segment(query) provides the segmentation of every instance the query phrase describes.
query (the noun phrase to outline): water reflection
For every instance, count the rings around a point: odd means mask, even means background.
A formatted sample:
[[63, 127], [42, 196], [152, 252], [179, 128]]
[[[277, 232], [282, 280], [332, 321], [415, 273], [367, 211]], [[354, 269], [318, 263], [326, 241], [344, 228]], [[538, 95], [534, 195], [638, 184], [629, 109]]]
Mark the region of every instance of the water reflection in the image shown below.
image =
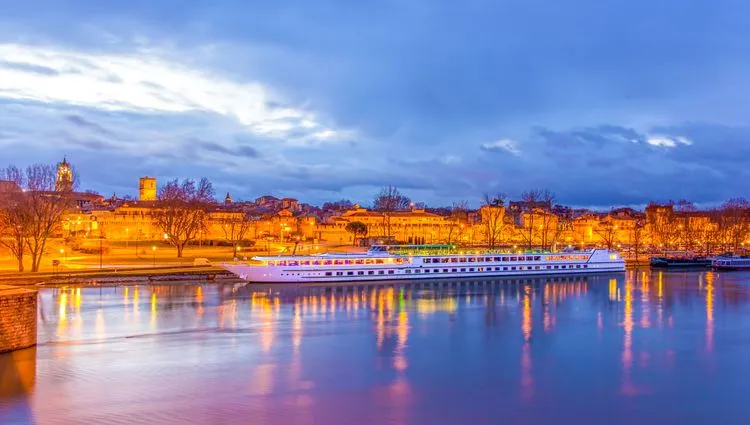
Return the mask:
[[[669, 412], [646, 409], [638, 414], [659, 416], [662, 423], [697, 423], [723, 404], [704, 397], [707, 391], [722, 391], [724, 404], [749, 389], [743, 378], [750, 370], [744, 359], [750, 352], [750, 343], [736, 337], [750, 324], [750, 274], [628, 272], [624, 275], [384, 284], [298, 286], [146, 285], [115, 288], [60, 288], [41, 291], [39, 343], [32, 365], [9, 355], [0, 356], [3, 373], [0, 390], [0, 419], [10, 415], [20, 423], [233, 423], [252, 416], [254, 423], [457, 423], [495, 423], [491, 419], [503, 418], [509, 422], [560, 423], [560, 417], [576, 417], [585, 423], [596, 423], [604, 405], [611, 423], [636, 423], [638, 418], [621, 419], [616, 413], [628, 412], [630, 399], [683, 405], [697, 421], [675, 419]], [[722, 410], [722, 419], [740, 418], [749, 413], [741, 403], [733, 411]], [[572, 395], [591, 401], [587, 406], [569, 402]]]

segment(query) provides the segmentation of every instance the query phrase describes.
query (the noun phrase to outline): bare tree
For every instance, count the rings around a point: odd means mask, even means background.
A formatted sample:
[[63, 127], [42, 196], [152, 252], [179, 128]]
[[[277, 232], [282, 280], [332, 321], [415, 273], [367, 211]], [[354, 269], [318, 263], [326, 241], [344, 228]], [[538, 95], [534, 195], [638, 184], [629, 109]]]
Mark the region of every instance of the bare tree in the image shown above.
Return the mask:
[[223, 232], [225, 241], [231, 244], [233, 251], [233, 258], [237, 258], [237, 252], [239, 244], [244, 240], [245, 240], [250, 229], [254, 226], [253, 222], [248, 220], [242, 215], [238, 214], [222, 218], [219, 222]]
[[[70, 192], [56, 192], [56, 170], [52, 165], [36, 164], [26, 168], [25, 172], [11, 165], [2, 172], [2, 176], [11, 182], [22, 191], [14, 190], [4, 196], [0, 221], [3, 229], [3, 235], [0, 239], [4, 246], [8, 247], [17, 260], [19, 271], [24, 271], [23, 260], [26, 251], [31, 257], [31, 272], [39, 271], [47, 242], [57, 230], [61, 222], [62, 217], [73, 205]], [[76, 178], [72, 176], [70, 181], [75, 182]]]
[[382, 213], [383, 217], [383, 227], [384, 237], [388, 237], [392, 236], [391, 231], [391, 217], [394, 212], [405, 210], [409, 207], [410, 202], [409, 198], [401, 194], [395, 186], [390, 185], [381, 189], [381, 190], [376, 196], [373, 203], [373, 209]]
[[[528, 220], [523, 222], [523, 226], [520, 233], [522, 238], [526, 243], [530, 250], [533, 246], [535, 238], [536, 225], [541, 224], [543, 234], [546, 233], [545, 222], [549, 227], [548, 215], [555, 197], [553, 193], [548, 190], [532, 189], [521, 194], [521, 214], [525, 216]], [[547, 242], [543, 240], [543, 246]], [[536, 223], [541, 220], [543, 223]], [[535, 216], [540, 215], [539, 219]]]
[[643, 246], [644, 240], [644, 235], [645, 221], [642, 219], [636, 219], [634, 225], [631, 229], [630, 234], [630, 246], [633, 253], [636, 264], [640, 263], [639, 262], [639, 256]]
[[491, 195], [487, 193], [483, 195], [483, 204], [480, 210], [482, 227], [486, 242], [490, 249], [494, 248], [498, 243], [502, 233], [503, 227], [504, 211], [505, 195], [501, 194]]
[[458, 239], [460, 239], [462, 235], [464, 227], [468, 224], [468, 201], [464, 200], [459, 201], [454, 201], [450, 209], [448, 220], [448, 228], [447, 243], [450, 244], [454, 241], [454, 236]]
[[0, 171], [0, 180], [5, 180], [9, 184], [0, 194], [0, 245], [5, 246], [10, 252], [17, 262], [17, 268], [19, 272], [24, 272], [24, 258], [26, 238], [26, 226], [29, 218], [27, 212], [23, 189], [24, 185], [24, 173], [16, 167], [12, 165]]
[[739, 250], [740, 246], [750, 235], [750, 201], [743, 198], [735, 198], [727, 200], [721, 207], [722, 218], [722, 226], [725, 231], [725, 239], [729, 248], [735, 252]]
[[611, 250], [616, 243], [617, 235], [617, 227], [610, 219], [606, 219], [603, 221], [601, 221], [595, 230], [595, 232], [600, 238], [608, 250]]
[[177, 179], [170, 181], [160, 189], [157, 195], [158, 206], [154, 216], [155, 225], [165, 233], [165, 238], [169, 243], [177, 248], [177, 258], [182, 257], [183, 251], [188, 242], [195, 239], [199, 232], [204, 230], [208, 214], [207, 209], [214, 201], [214, 191], [212, 185], [206, 178], [202, 178], [197, 184], [191, 179], [186, 179], [181, 182]]

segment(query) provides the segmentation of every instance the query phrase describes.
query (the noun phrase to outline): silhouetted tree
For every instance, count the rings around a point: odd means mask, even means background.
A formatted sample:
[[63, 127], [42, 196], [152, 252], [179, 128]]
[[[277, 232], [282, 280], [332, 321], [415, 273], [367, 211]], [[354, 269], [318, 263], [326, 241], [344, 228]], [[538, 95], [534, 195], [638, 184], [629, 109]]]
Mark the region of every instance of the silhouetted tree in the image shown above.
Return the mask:
[[194, 240], [200, 231], [204, 230], [208, 214], [207, 208], [215, 201], [213, 188], [211, 184], [206, 178], [202, 178], [197, 184], [191, 179], [186, 179], [180, 182], [176, 179], [168, 182], [160, 189], [157, 195], [158, 205], [154, 215], [155, 224], [165, 233], [165, 238], [169, 243], [177, 248], [177, 258], [182, 257], [184, 247], [189, 241]]
[[483, 196], [483, 204], [480, 210], [482, 227], [486, 243], [490, 249], [495, 248], [498, 243], [502, 233], [504, 222], [504, 211], [505, 195], [501, 194], [492, 195], [485, 193]]
[[408, 208], [410, 204], [409, 198], [401, 194], [398, 189], [394, 186], [389, 185], [381, 189], [381, 190], [376, 196], [373, 203], [373, 209], [382, 213], [383, 221], [384, 237], [391, 237], [391, 215], [395, 212], [404, 210]]
[[242, 215], [237, 214], [225, 217], [219, 220], [220, 228], [221, 226], [223, 232], [225, 241], [231, 244], [233, 251], [233, 258], [237, 258], [237, 250], [240, 243], [245, 240], [250, 229], [254, 226], [253, 222], [248, 220]]

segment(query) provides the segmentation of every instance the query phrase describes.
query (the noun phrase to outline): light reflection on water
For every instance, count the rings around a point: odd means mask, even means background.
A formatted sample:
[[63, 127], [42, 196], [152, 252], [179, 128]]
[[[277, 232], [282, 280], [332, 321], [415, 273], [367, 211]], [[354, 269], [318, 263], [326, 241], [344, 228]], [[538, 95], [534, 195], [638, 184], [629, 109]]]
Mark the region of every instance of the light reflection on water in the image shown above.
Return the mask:
[[93, 423], [413, 424], [568, 423], [746, 423], [750, 408], [743, 400], [750, 387], [750, 274], [732, 274], [631, 271], [623, 275], [429, 283], [322, 287], [266, 286], [239, 289], [215, 284], [46, 289], [40, 295], [39, 347], [0, 357], [0, 423], [50, 424]]

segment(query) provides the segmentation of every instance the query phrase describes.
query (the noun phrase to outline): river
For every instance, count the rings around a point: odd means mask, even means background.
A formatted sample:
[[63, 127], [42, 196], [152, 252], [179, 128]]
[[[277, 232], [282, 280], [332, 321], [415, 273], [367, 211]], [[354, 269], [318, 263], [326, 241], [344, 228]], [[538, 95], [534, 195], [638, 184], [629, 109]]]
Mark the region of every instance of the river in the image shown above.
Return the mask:
[[323, 424], [661, 424], [748, 424], [750, 407], [745, 398], [750, 391], [750, 273], [652, 272], [645, 270], [612, 275], [386, 285], [314, 287], [282, 286], [242, 287], [214, 284], [42, 289], [40, 294], [39, 343], [37, 348], [0, 356], [0, 424]]

